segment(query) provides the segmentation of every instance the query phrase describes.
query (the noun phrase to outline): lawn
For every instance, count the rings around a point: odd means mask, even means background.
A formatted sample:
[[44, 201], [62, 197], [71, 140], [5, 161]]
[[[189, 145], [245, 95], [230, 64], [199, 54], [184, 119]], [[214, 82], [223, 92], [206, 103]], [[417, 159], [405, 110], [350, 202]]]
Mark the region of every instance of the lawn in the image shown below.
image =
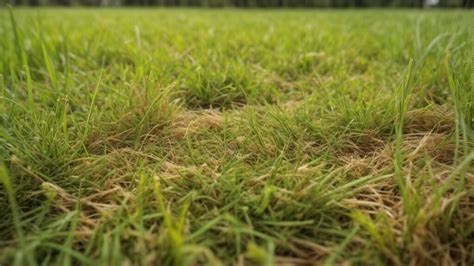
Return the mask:
[[474, 12], [457, 10], [252, 10], [224, 9], [15, 9], [11, 12], [0, 8], [0, 265], [334, 265], [472, 265], [474, 261], [474, 141], [473, 36]]

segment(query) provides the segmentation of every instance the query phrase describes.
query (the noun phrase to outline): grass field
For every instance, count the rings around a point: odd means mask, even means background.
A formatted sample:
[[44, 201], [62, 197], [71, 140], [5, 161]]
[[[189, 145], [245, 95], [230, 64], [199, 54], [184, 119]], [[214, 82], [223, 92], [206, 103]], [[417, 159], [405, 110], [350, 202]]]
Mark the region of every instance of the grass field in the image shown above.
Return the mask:
[[473, 38], [474, 12], [468, 11], [351, 10], [347, 11], [264, 10], [112, 9], [15, 9], [0, 9], [0, 265], [310, 265], [331, 264], [358, 265], [472, 265], [474, 261], [474, 139]]

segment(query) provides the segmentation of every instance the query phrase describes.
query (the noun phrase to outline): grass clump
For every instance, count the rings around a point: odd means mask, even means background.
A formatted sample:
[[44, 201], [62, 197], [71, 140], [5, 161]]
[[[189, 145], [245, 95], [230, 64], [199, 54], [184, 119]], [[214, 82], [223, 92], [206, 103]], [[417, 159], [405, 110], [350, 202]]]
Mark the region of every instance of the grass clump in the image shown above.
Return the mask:
[[473, 22], [471, 11], [336, 11], [142, 10], [23, 9], [14, 11], [0, 10], [0, 181], [0, 264], [33, 265], [38, 264], [85, 265], [193, 265], [197, 264], [226, 265], [392, 264], [396, 265], [469, 264], [474, 262], [473, 206], [474, 176], [472, 165], [474, 159], [472, 65], [472, 37], [468, 27]]

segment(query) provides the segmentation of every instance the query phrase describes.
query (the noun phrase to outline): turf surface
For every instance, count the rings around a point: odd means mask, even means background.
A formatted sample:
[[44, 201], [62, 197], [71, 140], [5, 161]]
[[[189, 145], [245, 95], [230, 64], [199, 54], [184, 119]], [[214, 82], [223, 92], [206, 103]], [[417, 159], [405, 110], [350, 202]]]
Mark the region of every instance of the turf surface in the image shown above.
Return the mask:
[[0, 203], [0, 265], [46, 265], [305, 265], [309, 264], [472, 265], [474, 261], [474, 142], [473, 37], [474, 13], [470, 11], [440, 11], [376, 10], [360, 11], [132, 9], [15, 9], [0, 9]]

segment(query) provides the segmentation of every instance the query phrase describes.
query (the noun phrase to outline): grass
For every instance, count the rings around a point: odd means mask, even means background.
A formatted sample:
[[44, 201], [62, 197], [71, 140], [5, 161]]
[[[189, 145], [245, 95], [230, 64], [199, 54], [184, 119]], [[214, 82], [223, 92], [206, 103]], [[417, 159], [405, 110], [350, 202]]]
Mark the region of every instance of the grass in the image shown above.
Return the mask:
[[473, 11], [410, 11], [406, 10], [334, 11], [273, 10], [101, 9], [1, 9], [0, 16], [0, 265], [171, 265], [302, 265], [313, 264], [472, 265], [474, 261], [474, 115], [472, 33], [469, 26], [474, 24]]

